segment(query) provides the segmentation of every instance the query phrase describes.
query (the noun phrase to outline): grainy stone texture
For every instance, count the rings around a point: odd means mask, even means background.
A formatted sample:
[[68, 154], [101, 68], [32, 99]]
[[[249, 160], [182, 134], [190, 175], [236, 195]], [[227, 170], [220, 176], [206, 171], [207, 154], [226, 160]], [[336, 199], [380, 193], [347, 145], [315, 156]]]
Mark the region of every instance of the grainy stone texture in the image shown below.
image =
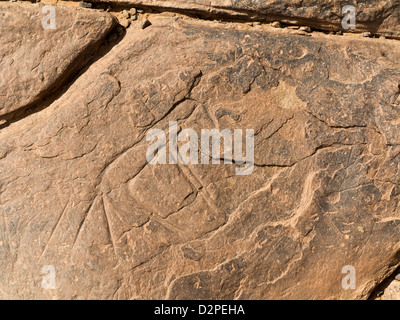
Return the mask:
[[[364, 299], [399, 263], [400, 241], [399, 225], [400, 83], [400, 44], [396, 41], [324, 36], [301, 37], [282, 29], [256, 30], [237, 25], [154, 17], [146, 30], [133, 23], [122, 41], [95, 63], [48, 108], [14, 123], [0, 131], [0, 298], [131, 299], [289, 299]], [[250, 176], [235, 176], [235, 165], [148, 165], [146, 159], [146, 133], [152, 128], [166, 129], [171, 120], [177, 120], [180, 128], [255, 129], [255, 170]], [[356, 290], [344, 290], [341, 285], [344, 265], [353, 265], [358, 273]], [[41, 270], [47, 264], [56, 268], [56, 290], [43, 290]]]
[[400, 300], [400, 274], [398, 269], [394, 274], [387, 279], [380, 285], [375, 290], [372, 296], [371, 295], [371, 299], [378, 300]]
[[390, 284], [386, 289], [383, 294], [382, 297], [383, 300], [400, 300], [400, 281], [394, 281], [390, 283]]
[[357, 10], [357, 31], [367, 30], [376, 33], [380, 33], [400, 37], [400, 0], [391, 0], [385, 1], [377, 0], [355, 1], [320, 0], [306, 0], [302, 1], [294, 0], [203, 0], [96, 0], [93, 2], [102, 2], [178, 10], [195, 13], [210, 17], [217, 16], [235, 18], [239, 19], [248, 18], [271, 22], [278, 20], [285, 23], [303, 25], [325, 30], [342, 30], [341, 21], [344, 16], [341, 9], [346, 5], [354, 5]]
[[43, 5], [37, 5], [0, 2], [0, 90], [0, 117], [25, 107], [31, 107], [63, 84], [70, 74], [84, 66], [90, 56], [114, 25], [114, 19], [108, 13], [93, 12], [89, 10], [58, 6], [56, 8], [56, 29], [43, 29], [42, 21], [49, 12], [42, 13]]

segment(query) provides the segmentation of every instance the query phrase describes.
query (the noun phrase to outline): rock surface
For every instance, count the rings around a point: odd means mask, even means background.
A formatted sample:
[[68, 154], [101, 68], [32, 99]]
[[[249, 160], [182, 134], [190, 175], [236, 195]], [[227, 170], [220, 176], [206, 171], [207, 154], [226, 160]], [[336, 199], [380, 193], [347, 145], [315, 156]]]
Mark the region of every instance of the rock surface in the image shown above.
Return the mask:
[[400, 300], [400, 281], [394, 281], [390, 283], [390, 284], [383, 293], [382, 300]]
[[55, 29], [44, 29], [41, 24], [49, 12], [42, 13], [43, 5], [35, 5], [0, 2], [0, 32], [1, 36], [0, 45], [0, 117], [23, 108], [32, 107], [42, 99], [61, 86], [72, 73], [83, 67], [92, 53], [96, 51], [99, 44], [115, 25], [114, 20], [111, 15], [77, 8], [57, 6], [56, 11], [56, 24]]
[[[253, 28], [237, 23], [225, 24], [160, 17], [151, 18], [151, 25], [144, 29], [134, 22], [122, 41], [78, 78], [61, 97], [45, 109], [0, 130], [0, 298], [127, 299], [364, 299], [399, 265], [400, 239], [399, 227], [400, 81], [400, 43], [396, 41], [317, 35], [302, 37], [289, 30]], [[235, 175], [236, 165], [149, 165], [146, 160], [146, 133], [152, 128], [167, 130], [169, 121], [178, 121], [179, 128], [191, 128], [199, 132], [202, 128], [255, 129], [255, 167], [252, 174], [244, 176]], [[343, 290], [341, 270], [347, 264], [355, 267], [358, 284], [354, 290]], [[43, 267], [51, 265], [56, 269], [56, 289], [43, 289]]]
[[376, 300], [400, 300], [400, 275], [399, 270], [396, 270], [394, 274], [388, 278], [380, 285], [377, 288], [374, 292], [371, 297], [371, 299]]
[[400, 37], [400, 0], [394, 0], [384, 1], [378, 0], [341, 2], [336, 0], [306, 0], [302, 1], [294, 0], [214, 0], [210, 1], [200, 0], [94, 0], [94, 2], [102, 2], [167, 9], [180, 10], [193, 13], [197, 13], [206, 17], [227, 17], [240, 19], [247, 18], [270, 22], [279, 21], [290, 24], [305, 25], [322, 30], [337, 31], [342, 30], [341, 22], [343, 17], [342, 10], [343, 6], [348, 5], [354, 5], [357, 10], [357, 31], [363, 31], [367, 30], [379, 34], [385, 34], [389, 36]]

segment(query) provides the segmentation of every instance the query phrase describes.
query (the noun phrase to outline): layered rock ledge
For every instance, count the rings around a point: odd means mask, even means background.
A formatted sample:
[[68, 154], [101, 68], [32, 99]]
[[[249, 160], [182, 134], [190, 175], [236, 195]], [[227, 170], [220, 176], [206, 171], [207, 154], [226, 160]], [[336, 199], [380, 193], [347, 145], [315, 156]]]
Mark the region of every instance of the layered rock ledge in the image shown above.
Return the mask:
[[356, 32], [368, 31], [374, 33], [400, 38], [400, 0], [383, 1], [379, 0], [341, 2], [334, 0], [306, 0], [302, 1], [292, 0], [181, 0], [95, 0], [91, 3], [105, 3], [118, 4], [156, 9], [164, 9], [189, 13], [197, 14], [201, 17], [234, 19], [241, 20], [253, 20], [267, 22], [279, 21], [291, 25], [305, 25], [319, 30], [336, 31], [343, 30], [341, 22], [344, 16], [342, 9], [345, 5], [354, 5], [356, 9]]

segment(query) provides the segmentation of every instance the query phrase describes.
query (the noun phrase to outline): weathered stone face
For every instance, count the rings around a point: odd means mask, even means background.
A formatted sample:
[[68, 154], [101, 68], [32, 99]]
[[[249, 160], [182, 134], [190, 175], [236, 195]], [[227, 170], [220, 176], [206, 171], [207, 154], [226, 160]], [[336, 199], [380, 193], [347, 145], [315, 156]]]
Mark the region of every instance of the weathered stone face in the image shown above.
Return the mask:
[[[151, 24], [142, 30], [141, 22], [133, 23], [122, 40], [103, 56], [98, 58], [45, 109], [15, 121], [0, 130], [0, 298], [49, 299], [364, 299], [400, 264], [399, 202], [400, 86], [400, 42], [393, 40], [330, 36], [318, 33], [307, 36], [301, 32], [262, 26], [252, 27], [242, 23], [220, 23], [152, 14]], [[111, 31], [114, 20], [104, 12], [56, 6], [60, 19], [60, 32], [71, 41], [60, 42], [63, 50], [51, 44], [60, 36], [40, 30], [21, 28], [25, 41], [18, 43], [14, 35], [10, 45], [0, 47], [6, 54], [0, 65], [25, 52], [33, 51], [41, 63], [35, 68], [53, 76], [44, 84], [37, 83], [37, 73], [29, 73], [4, 83], [7, 94], [2, 114], [11, 113], [45, 96], [59, 85], [59, 78], [76, 69], [74, 61], [79, 60]], [[254, 170], [249, 175], [237, 175], [238, 164], [149, 164], [145, 156], [152, 142], [145, 138], [152, 128], [168, 132], [169, 124], [175, 120], [179, 130], [193, 129], [200, 139], [202, 129], [254, 129]], [[0, 14], [40, 21], [40, 6], [0, 3]], [[355, 267], [356, 289], [346, 290], [342, 287], [344, 266]], [[269, 1], [222, 3], [219, 7], [246, 6], [264, 14], [262, 6], [279, 2]], [[43, 288], [43, 273], [47, 265], [55, 268], [56, 289]], [[17, 60], [7, 70], [29, 70], [36, 60]], [[11, 35], [18, 24], [0, 24]], [[397, 14], [381, 9], [380, 16]], [[50, 44], [42, 43], [40, 35], [46, 35]], [[140, 4], [156, 6], [143, 0]]]
[[96, 48], [115, 24], [112, 15], [75, 8], [56, 7], [56, 29], [43, 29], [42, 22], [50, 12], [42, 13], [43, 5], [32, 5], [0, 2], [0, 32], [1, 36], [0, 45], [0, 117], [25, 107], [31, 107], [63, 84], [70, 74], [83, 67]]
[[[197, 299], [366, 298], [374, 287], [398, 262], [399, 243], [398, 192], [398, 120], [400, 73], [399, 43], [395, 42], [322, 36], [304, 37], [279, 31], [252, 30], [206, 22], [191, 22], [159, 17], [152, 19], [152, 25], [144, 30], [133, 26], [122, 41], [93, 65], [56, 101], [46, 109], [0, 130], [0, 210], [2, 217], [0, 237], [1, 298], [140, 298]], [[146, 160], [146, 133], [152, 128], [167, 129], [169, 121], [177, 121], [180, 128], [192, 128], [198, 132], [203, 128], [255, 129], [255, 167], [252, 175], [235, 176], [236, 165], [149, 165]], [[42, 276], [40, 272], [45, 265], [53, 265], [56, 271], [57, 290], [46, 290], [41, 287]], [[353, 265], [357, 271], [357, 289], [345, 291], [341, 285], [344, 265]]]
[[241, 19], [246, 18], [270, 22], [275, 21], [279, 21], [290, 24], [311, 26], [311, 27], [324, 30], [342, 30], [341, 20], [345, 15], [342, 11], [343, 7], [347, 5], [353, 5], [356, 7], [357, 25], [357, 31], [363, 31], [367, 30], [371, 32], [384, 34], [391, 36], [400, 37], [400, 0], [381, 1], [379, 0], [357, 1], [313, 0], [306, 0], [302, 1], [294, 0], [216, 0], [210, 1], [196, 0], [94, 0], [95, 4], [103, 2], [109, 3], [133, 5], [154, 8], [180, 10], [190, 13], [196, 13], [206, 17], [224, 17]]

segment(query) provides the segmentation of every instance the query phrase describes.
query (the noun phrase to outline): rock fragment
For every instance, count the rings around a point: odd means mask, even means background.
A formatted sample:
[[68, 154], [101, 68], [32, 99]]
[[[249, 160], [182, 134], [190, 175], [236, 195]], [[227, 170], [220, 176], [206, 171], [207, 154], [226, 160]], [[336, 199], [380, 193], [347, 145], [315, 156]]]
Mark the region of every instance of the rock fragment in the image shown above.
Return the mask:
[[151, 24], [151, 22], [146, 18], [144, 18], [144, 19], [140, 21], [140, 25], [141, 29], [144, 29], [150, 26]]
[[126, 19], [129, 19], [130, 18], [130, 14], [127, 10], [123, 10], [122, 12], [122, 16]]
[[298, 30], [303, 31], [309, 33], [313, 32], [311, 31], [313, 30], [309, 27], [307, 26], [303, 26]]
[[129, 27], [131, 22], [129, 22], [131, 21], [125, 18], [121, 18], [123, 19], [120, 19], [120, 25], [125, 28], [128, 28]]
[[92, 8], [93, 6], [93, 4], [89, 2], [80, 2], [79, 5], [80, 7], [85, 8]]
[[276, 21], [274, 21], [271, 25], [272, 27], [277, 28], [282, 28], [282, 24], [280, 22]]

